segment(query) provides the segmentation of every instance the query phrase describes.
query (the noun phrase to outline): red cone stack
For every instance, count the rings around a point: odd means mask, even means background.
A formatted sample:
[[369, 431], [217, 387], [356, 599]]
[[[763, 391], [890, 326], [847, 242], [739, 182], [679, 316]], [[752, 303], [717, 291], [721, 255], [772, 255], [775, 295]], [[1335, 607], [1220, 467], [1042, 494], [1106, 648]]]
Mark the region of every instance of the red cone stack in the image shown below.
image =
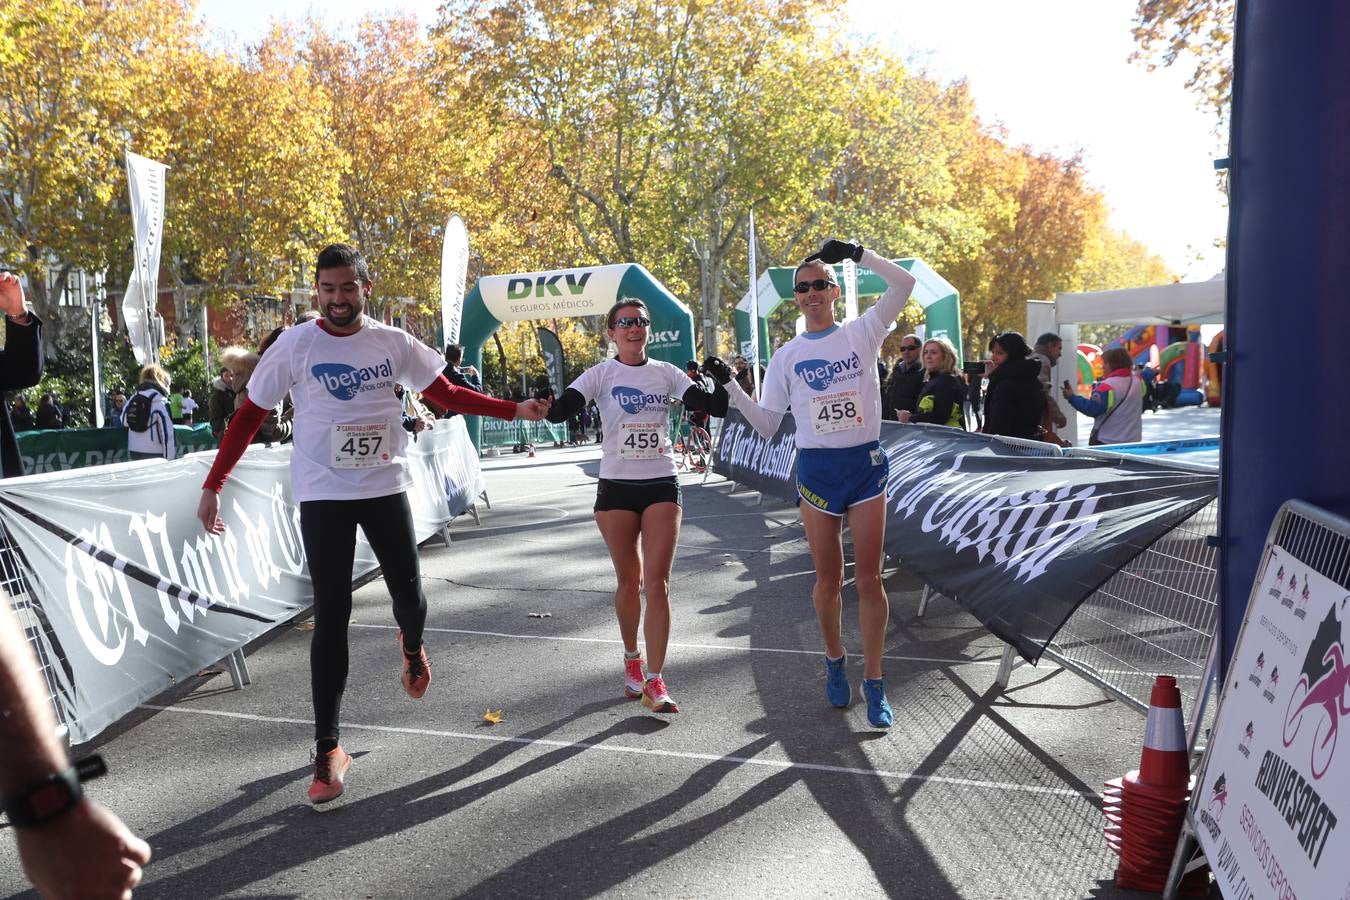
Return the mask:
[[[1151, 694], [1140, 768], [1106, 784], [1102, 799], [1107, 822], [1105, 833], [1108, 846], [1121, 858], [1115, 875], [1118, 888], [1161, 893], [1164, 888], [1189, 798], [1189, 768], [1179, 690], [1174, 677], [1158, 676]], [[1184, 879], [1181, 890], [1188, 895], [1203, 895], [1208, 889], [1208, 873], [1201, 869]]]

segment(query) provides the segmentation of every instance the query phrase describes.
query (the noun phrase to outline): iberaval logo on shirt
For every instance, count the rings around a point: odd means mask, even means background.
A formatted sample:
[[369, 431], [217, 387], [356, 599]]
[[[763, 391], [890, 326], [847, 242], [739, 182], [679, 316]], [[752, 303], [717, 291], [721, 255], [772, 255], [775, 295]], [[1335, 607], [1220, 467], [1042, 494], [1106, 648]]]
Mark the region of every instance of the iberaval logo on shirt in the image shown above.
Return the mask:
[[[387, 358], [384, 362], [359, 369], [349, 365], [340, 363], [326, 363], [313, 366], [311, 372], [323, 387], [338, 400], [347, 401], [352, 399], [363, 390], [371, 390], [383, 387], [392, 390], [392, 362]], [[377, 379], [382, 379], [379, 383], [365, 387], [367, 383]]]
[[615, 386], [611, 392], [613, 398], [626, 413], [634, 414], [652, 406], [657, 406], [664, 408], [666, 404], [666, 397], [662, 394], [645, 393], [641, 390], [622, 386]]
[[815, 391], [823, 391], [836, 381], [850, 380], [859, 374], [861, 361], [857, 353], [853, 353], [849, 359], [832, 361], [817, 359], [802, 360], [794, 366], [794, 373], [804, 380], [807, 386]]

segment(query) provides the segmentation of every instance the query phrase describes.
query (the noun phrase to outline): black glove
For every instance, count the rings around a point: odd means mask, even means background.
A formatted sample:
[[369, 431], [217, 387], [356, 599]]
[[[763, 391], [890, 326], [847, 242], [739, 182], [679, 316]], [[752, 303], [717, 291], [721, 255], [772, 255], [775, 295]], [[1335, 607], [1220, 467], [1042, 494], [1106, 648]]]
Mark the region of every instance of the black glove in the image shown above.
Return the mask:
[[859, 262], [864, 249], [862, 245], [831, 239], [826, 241], [818, 252], [807, 257], [804, 262], [820, 261], [831, 265], [839, 263], [846, 259], [851, 259], [855, 262]]
[[733, 380], [733, 374], [728, 366], [719, 357], [708, 357], [704, 362], [703, 367], [703, 371], [711, 377], [720, 385], [724, 386]]

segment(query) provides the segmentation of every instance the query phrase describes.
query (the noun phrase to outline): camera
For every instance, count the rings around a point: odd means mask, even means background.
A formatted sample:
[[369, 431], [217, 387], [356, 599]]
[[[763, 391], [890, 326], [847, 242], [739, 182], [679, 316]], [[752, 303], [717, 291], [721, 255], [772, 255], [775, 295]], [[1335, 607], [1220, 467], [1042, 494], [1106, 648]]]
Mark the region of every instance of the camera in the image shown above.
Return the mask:
[[963, 372], [968, 375], [979, 376], [984, 376], [986, 369], [986, 362], [978, 360], [976, 361], [967, 361], [963, 363]]

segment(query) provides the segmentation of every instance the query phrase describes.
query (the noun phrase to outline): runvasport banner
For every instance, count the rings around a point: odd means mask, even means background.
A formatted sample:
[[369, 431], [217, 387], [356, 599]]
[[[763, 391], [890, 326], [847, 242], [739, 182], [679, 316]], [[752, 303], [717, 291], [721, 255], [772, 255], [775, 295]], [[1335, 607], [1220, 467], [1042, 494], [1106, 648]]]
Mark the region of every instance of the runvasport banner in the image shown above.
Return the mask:
[[[146, 461], [4, 480], [0, 485], [0, 520], [7, 538], [0, 550], [0, 572], [15, 605], [31, 608], [30, 638], [45, 663], [49, 690], [74, 743], [86, 742], [139, 704], [308, 608], [313, 602], [289, 473], [290, 447], [251, 447], [233, 472], [222, 496], [223, 536], [207, 535], [196, 518], [200, 489], [214, 454], [202, 453], [172, 461]], [[418, 540], [428, 538], [473, 503], [482, 489], [481, 470], [461, 417], [440, 421], [408, 447], [414, 486], [408, 491]], [[358, 541], [353, 577], [360, 579], [378, 565], [364, 538]]]
[[[1216, 497], [1217, 477], [1126, 458], [1027, 457], [993, 438], [944, 428], [886, 424], [880, 439], [891, 465], [886, 491], [886, 554], [912, 570], [937, 591], [953, 599], [1033, 664], [1077, 606], [1127, 563]], [[795, 501], [795, 427], [789, 414], [774, 439], [765, 442], [734, 409], [726, 419], [713, 468], [721, 475], [775, 496]]]

